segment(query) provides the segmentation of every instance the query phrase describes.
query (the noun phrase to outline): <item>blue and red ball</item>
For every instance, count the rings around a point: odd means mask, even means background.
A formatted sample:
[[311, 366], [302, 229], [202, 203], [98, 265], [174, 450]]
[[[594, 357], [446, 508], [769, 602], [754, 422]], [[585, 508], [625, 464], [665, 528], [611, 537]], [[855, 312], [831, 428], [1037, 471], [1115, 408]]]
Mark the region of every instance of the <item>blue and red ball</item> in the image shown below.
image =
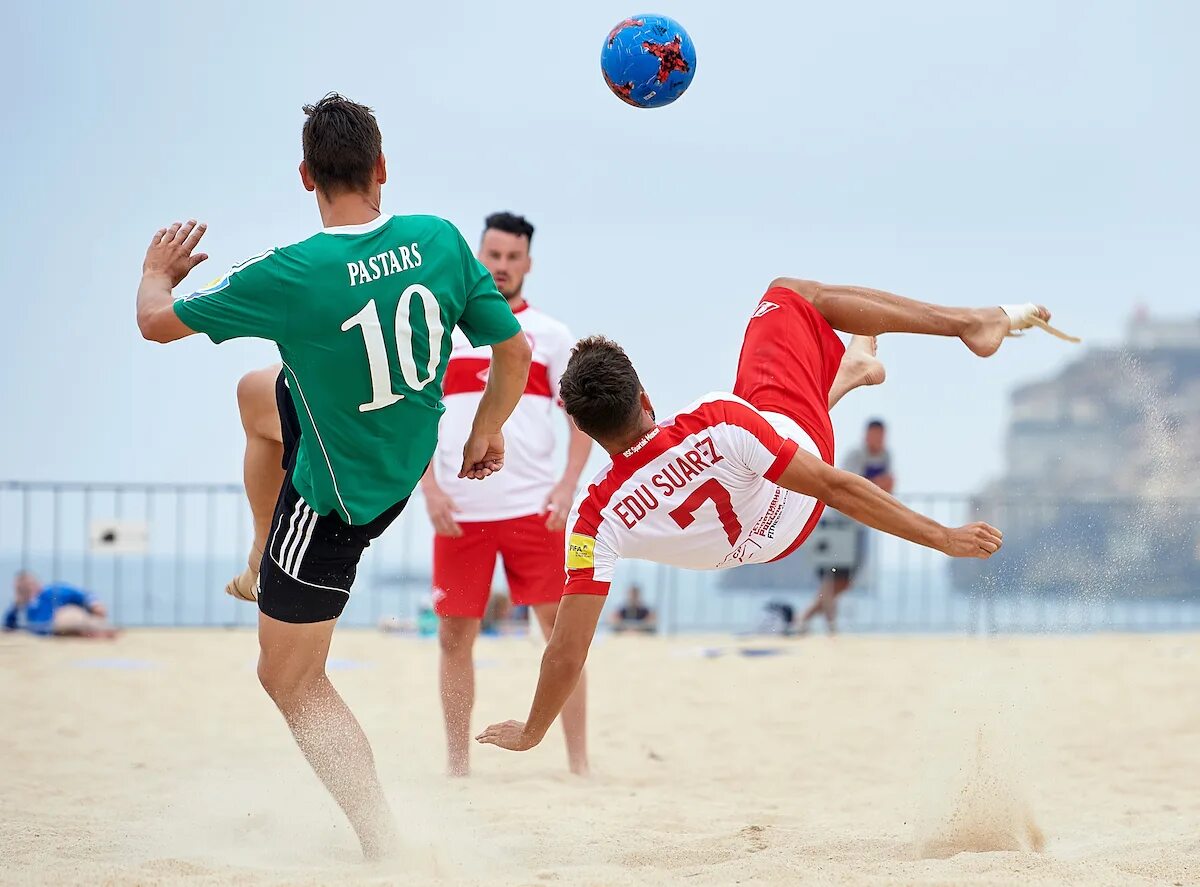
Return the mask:
[[649, 14], [631, 17], [617, 24], [605, 39], [601, 57], [602, 71], [607, 84], [614, 94], [627, 103], [640, 108], [655, 108], [669, 104], [679, 98], [691, 83], [696, 67], [696, 52], [690, 37], [679, 23], [666, 16]]

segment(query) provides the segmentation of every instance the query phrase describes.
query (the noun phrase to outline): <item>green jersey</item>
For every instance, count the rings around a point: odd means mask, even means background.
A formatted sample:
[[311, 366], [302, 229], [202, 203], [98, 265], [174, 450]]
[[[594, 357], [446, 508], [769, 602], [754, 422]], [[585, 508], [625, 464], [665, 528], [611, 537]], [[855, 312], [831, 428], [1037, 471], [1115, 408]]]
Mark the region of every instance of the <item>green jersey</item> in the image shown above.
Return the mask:
[[183, 323], [218, 343], [234, 337], [260, 337], [277, 343], [302, 431], [292, 480], [298, 492], [318, 514], [338, 513], [348, 524], [365, 524], [413, 492], [435, 449], [442, 405], [442, 382], [455, 325], [477, 346], [495, 344], [520, 333], [521, 328], [487, 270], [477, 261], [459, 231], [449, 222], [432, 216], [382, 216], [368, 224], [328, 228], [295, 245], [274, 249], [240, 263], [212, 285], [175, 302], [175, 312]]

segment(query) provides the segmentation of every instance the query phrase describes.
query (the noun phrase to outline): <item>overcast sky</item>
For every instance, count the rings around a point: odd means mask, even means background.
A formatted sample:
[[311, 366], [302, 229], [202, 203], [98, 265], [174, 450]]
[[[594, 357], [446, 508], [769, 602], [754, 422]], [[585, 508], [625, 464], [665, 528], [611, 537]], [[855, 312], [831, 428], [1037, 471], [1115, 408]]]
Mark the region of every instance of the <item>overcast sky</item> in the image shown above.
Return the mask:
[[[7, 11], [2, 167], [8, 176], [1, 243], [7, 323], [0, 358], [0, 478], [231, 481], [240, 477], [241, 437], [233, 391], [240, 374], [274, 359], [269, 344], [246, 341], [215, 347], [202, 337], [166, 347], [142, 342], [134, 323], [134, 295], [145, 245], [156, 227], [190, 216], [208, 221], [210, 261], [187, 284], [201, 285], [236, 260], [311, 235], [320, 225], [314, 201], [298, 184], [300, 106], [334, 88], [377, 109], [390, 168], [384, 210], [445, 215], [475, 242], [483, 216], [500, 208], [525, 213], [538, 227], [528, 297], [581, 334], [605, 332], [627, 345], [662, 413], [713, 389], [730, 388], [744, 321], [770, 278], [787, 275], [881, 287], [926, 300], [970, 305], [1044, 299], [1064, 328], [1097, 343], [1115, 343], [1137, 301], [1162, 314], [1196, 313], [1200, 306], [1194, 271], [1200, 248], [1195, 38], [1200, 6], [1183, 2], [682, 2], [659, 6], [689, 27], [700, 58], [688, 95], [666, 110], [635, 111], [608, 94], [597, 67], [600, 45], [612, 24], [641, 10], [607, 2], [443, 3], [70, 4], [18, 4]], [[950, 340], [883, 339], [888, 384], [847, 399], [835, 416], [843, 451], [872, 414], [889, 420], [902, 491], [967, 491], [1000, 472], [1009, 390], [1055, 370], [1079, 351], [1038, 333], [981, 362]]]

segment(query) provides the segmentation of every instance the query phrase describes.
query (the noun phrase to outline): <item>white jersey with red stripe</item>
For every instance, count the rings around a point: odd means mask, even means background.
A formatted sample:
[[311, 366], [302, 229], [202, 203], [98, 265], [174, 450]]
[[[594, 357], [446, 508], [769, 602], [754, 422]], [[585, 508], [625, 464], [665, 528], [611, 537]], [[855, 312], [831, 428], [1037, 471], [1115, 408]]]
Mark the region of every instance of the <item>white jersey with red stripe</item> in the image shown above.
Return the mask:
[[559, 406], [559, 383], [575, 340], [565, 325], [527, 304], [513, 311], [531, 345], [533, 354], [525, 392], [504, 428], [505, 462], [503, 470], [483, 481], [458, 479], [463, 450], [490, 371], [491, 351], [489, 347], [473, 348], [463, 333], [455, 328], [443, 385], [444, 414], [440, 424], [434, 463], [436, 481], [457, 506], [456, 520], [471, 522], [496, 521], [540, 513], [557, 478], [554, 462], [555, 426], [565, 427], [565, 415]]
[[732, 394], [713, 392], [661, 424], [623, 453], [595, 478], [574, 508], [568, 524], [566, 593], [606, 594], [619, 558], [641, 559], [694, 570], [718, 570], [775, 560], [790, 554], [810, 534], [823, 506], [811, 497], [784, 489], [775, 483], [799, 448], [821, 458], [817, 446], [795, 421], [781, 414], [764, 413]]

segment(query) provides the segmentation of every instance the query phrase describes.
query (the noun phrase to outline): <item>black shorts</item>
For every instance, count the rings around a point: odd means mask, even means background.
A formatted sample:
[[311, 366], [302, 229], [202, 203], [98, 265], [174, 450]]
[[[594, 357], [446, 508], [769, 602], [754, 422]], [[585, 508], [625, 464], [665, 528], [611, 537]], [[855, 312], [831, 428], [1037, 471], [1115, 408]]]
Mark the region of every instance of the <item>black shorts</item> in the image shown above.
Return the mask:
[[338, 618], [344, 610], [362, 553], [402, 512], [409, 499], [399, 502], [367, 524], [350, 526], [335, 512], [319, 515], [302, 499], [292, 481], [301, 429], [294, 404], [282, 371], [275, 385], [283, 439], [285, 478], [276, 507], [259, 577], [259, 610], [267, 616], [288, 623], [314, 623]]

